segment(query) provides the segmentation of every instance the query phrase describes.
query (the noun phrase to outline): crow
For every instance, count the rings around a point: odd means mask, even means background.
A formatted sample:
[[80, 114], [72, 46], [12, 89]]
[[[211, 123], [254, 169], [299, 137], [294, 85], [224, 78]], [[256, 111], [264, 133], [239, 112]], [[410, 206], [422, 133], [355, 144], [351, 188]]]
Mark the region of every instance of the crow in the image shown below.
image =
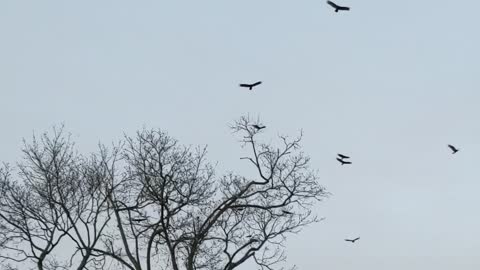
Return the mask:
[[260, 130], [266, 128], [266, 126], [260, 126], [255, 124], [253, 125], [252, 125], [255, 129]]
[[282, 211], [284, 214], [293, 215], [293, 213], [285, 210], [282, 210]]
[[345, 241], [355, 243], [355, 241], [359, 240], [361, 238], [359, 237], [358, 237], [354, 239], [345, 239]]
[[258, 82], [251, 84], [245, 84], [245, 83], [238, 85], [241, 87], [245, 87], [250, 89], [248, 90], [252, 90], [255, 87], [261, 84], [263, 82], [259, 81]]
[[460, 150], [458, 149], [452, 145], [449, 144], [448, 147], [453, 151], [452, 154], [454, 154], [458, 152]]
[[337, 12], [340, 10], [344, 11], [348, 11], [351, 9], [348, 7], [344, 6], [340, 6], [331, 1], [327, 1], [327, 5], [328, 4], [334, 8], [336, 13]]
[[351, 157], [342, 154], [338, 154], [338, 156], [342, 159], [348, 159]]
[[344, 161], [343, 159], [337, 158], [337, 160], [342, 164], [340, 165], [351, 164], [353, 163], [349, 161]]

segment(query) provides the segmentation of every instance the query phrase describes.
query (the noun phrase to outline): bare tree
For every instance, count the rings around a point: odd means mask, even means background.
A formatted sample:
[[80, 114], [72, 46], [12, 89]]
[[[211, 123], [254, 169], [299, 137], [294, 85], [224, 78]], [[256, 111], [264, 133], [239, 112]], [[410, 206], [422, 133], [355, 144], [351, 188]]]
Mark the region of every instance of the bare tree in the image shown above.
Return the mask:
[[[254, 128], [259, 122], [243, 117], [233, 124], [232, 130], [240, 136], [241, 144], [250, 154], [241, 158], [240, 162], [248, 162], [256, 177], [247, 177], [231, 171], [217, 177], [214, 165], [208, 163], [206, 147], [185, 147], [162, 131], [142, 130], [133, 137], [126, 137], [120, 145], [109, 148], [101, 145], [98, 152], [87, 157], [77, 154], [67, 136], [56, 130], [52, 136], [44, 135], [39, 143], [35, 139], [24, 147], [25, 161], [19, 165], [19, 176], [16, 180], [7, 165], [1, 170], [0, 189], [0, 240], [1, 260], [17, 264], [33, 262], [37, 269], [119, 269], [142, 270], [164, 269], [183, 270], [232, 270], [249, 261], [264, 270], [281, 269], [285, 262], [284, 244], [288, 235], [300, 232], [303, 227], [320, 220], [312, 212], [313, 204], [328, 195], [325, 189], [317, 183], [318, 177], [310, 167], [308, 157], [303, 154], [300, 146], [301, 136], [294, 138], [279, 136], [279, 146], [260, 142], [259, 137], [266, 130]], [[74, 246], [66, 255], [64, 249], [55, 251], [59, 244]]]
[[[6, 164], [0, 171], [1, 178], [0, 183], [0, 217], [3, 223], [2, 229], [3, 233], [2, 246], [3, 251], [0, 257], [2, 261], [9, 260], [17, 262], [23, 262], [29, 260], [34, 262], [38, 269], [50, 269], [56, 260], [48, 257], [66, 234], [64, 228], [68, 229], [70, 225], [64, 218], [64, 210], [55, 203], [58, 199], [60, 191], [57, 187], [59, 182], [71, 176], [74, 163], [78, 161], [69, 150], [71, 146], [62, 139], [61, 132], [56, 132], [51, 140], [47, 135], [43, 136], [40, 144], [34, 136], [32, 145], [25, 144], [23, 151], [25, 160], [18, 165], [20, 179], [16, 181], [11, 181], [11, 168]], [[67, 190], [74, 186], [66, 184], [62, 186]]]

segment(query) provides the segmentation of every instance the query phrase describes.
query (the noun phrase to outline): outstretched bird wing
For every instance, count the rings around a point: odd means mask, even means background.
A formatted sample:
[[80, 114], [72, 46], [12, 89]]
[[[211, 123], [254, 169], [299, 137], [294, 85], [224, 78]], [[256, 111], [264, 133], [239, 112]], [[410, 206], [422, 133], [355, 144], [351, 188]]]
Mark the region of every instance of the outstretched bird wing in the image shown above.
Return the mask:
[[261, 84], [263, 82], [259, 81], [255, 83], [250, 86], [254, 87]]
[[339, 157], [343, 159], [347, 159], [351, 157], [342, 154], [338, 154]]
[[327, 1], [327, 5], [328, 4], [334, 8], [339, 8], [341, 7], [331, 1]]
[[358, 238], [353, 239], [353, 241], [356, 241], [360, 239], [360, 237], [356, 237]]
[[343, 164], [345, 161], [344, 161], [340, 158], [336, 158], [337, 160], [338, 161]]
[[243, 87], [250, 87], [253, 85], [247, 84], [241, 84], [238, 86]]
[[454, 146], [449, 144], [448, 147], [453, 151], [457, 151], [457, 150]]

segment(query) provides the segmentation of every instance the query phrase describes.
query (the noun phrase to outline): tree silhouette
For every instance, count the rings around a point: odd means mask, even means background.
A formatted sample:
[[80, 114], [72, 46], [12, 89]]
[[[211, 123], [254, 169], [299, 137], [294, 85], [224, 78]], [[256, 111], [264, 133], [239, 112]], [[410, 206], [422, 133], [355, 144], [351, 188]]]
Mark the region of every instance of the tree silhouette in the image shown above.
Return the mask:
[[101, 145], [96, 153], [89, 155], [79, 155], [63, 129], [54, 129], [53, 135], [44, 134], [39, 141], [35, 138], [23, 147], [24, 159], [15, 170], [6, 165], [0, 170], [0, 263], [9, 267], [48, 269], [123, 269], [139, 270], [168, 269], [180, 270], [219, 269], [232, 270], [249, 261], [264, 269], [280, 269], [285, 259], [284, 245], [287, 235], [300, 232], [303, 227], [319, 220], [311, 211], [312, 205], [328, 194], [317, 182], [317, 175], [309, 168], [309, 158], [302, 153], [300, 145], [301, 136], [292, 139], [279, 135], [279, 146], [260, 142], [257, 137], [258, 130], [251, 128], [253, 121], [243, 116], [231, 126], [232, 130], [241, 137], [241, 145], [251, 153], [239, 162], [248, 162], [257, 175], [253, 178], [230, 172], [217, 176], [214, 166], [206, 160], [206, 147], [193, 148], [184, 146], [164, 132], [157, 130], [142, 130], [132, 137], [125, 136], [120, 144], [109, 147]]

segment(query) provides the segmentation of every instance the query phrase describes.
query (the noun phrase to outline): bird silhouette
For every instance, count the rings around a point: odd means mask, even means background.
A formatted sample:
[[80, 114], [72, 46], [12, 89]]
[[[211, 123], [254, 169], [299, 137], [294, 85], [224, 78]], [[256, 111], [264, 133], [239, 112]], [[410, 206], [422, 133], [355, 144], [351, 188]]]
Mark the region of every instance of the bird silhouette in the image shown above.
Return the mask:
[[336, 13], [337, 12], [340, 10], [345, 11], [349, 11], [350, 9], [350, 7], [342, 6], [340, 6], [331, 1], [327, 1], [327, 5], [328, 4], [334, 8]]
[[345, 239], [345, 241], [353, 243], [356, 243], [354, 242], [360, 239], [360, 237], [358, 237], [354, 239]]
[[452, 145], [449, 144], [448, 147], [452, 150], [452, 154], [454, 154], [458, 152], [460, 150], [458, 149]]
[[338, 154], [338, 156], [342, 159], [348, 159], [351, 157], [342, 154]]
[[251, 84], [247, 84], [243, 83], [238, 86], [242, 87], [249, 88], [249, 90], [251, 90], [255, 87], [261, 84], [263, 82], [259, 81], [258, 82]]
[[252, 125], [255, 129], [260, 130], [266, 128], [266, 126], [260, 126], [255, 124], [253, 125]]
[[342, 164], [340, 165], [351, 164], [353, 163], [349, 161], [346, 161], [340, 158], [335, 158]]

